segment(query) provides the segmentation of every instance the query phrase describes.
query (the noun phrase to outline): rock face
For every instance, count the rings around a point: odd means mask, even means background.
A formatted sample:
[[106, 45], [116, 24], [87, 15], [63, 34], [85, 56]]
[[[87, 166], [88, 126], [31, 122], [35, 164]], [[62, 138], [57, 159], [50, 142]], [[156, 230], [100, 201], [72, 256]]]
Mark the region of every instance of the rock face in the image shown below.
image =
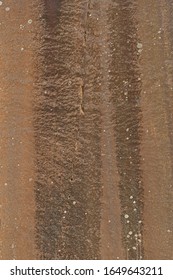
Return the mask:
[[16, 1], [8, 0], [8, 6], [0, 1], [0, 60], [1, 64], [0, 79], [0, 205], [1, 225], [0, 238], [1, 244], [0, 259], [173, 259], [173, 106], [173, 48], [172, 25], [173, 7], [169, 1], [117, 0], [73, 0], [36, 0]]

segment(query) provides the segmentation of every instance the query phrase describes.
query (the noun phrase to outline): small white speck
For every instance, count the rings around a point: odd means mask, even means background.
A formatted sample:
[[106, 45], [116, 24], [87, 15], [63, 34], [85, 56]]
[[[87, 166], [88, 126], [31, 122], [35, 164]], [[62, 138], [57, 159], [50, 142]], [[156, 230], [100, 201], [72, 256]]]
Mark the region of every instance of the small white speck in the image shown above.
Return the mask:
[[0, 0], [0, 7], [3, 3], [2, 0], [1, 2]]
[[25, 49], [22, 47], [21, 50], [22, 51]]
[[108, 220], [108, 223], [111, 223], [111, 220]]
[[127, 224], [128, 223], [131, 221], [127, 220]]
[[125, 219], [128, 219], [130, 217], [128, 216], [130, 215], [126, 214], [124, 215]]
[[66, 209], [64, 212], [65, 213], [67, 213]]
[[24, 29], [24, 25], [21, 24], [20, 27], [20, 29], [24, 30], [22, 29]]
[[136, 251], [136, 247], [132, 247], [134, 251], [135, 249]]
[[5, 9], [7, 12], [10, 11], [10, 7], [6, 7]]
[[171, 233], [171, 230], [168, 229], [167, 232], [170, 233]]
[[133, 196], [130, 196], [130, 199], [133, 199]]
[[28, 22], [28, 24], [32, 24], [32, 19], [29, 19]]
[[77, 204], [76, 203], [76, 201], [73, 201], [73, 205]]
[[137, 42], [139, 43], [137, 43], [137, 48], [140, 49], [143, 47], [142, 43]]
[[136, 204], [136, 201], [133, 201], [134, 204]]
[[6, 183], [3, 185], [7, 186], [9, 184]]
[[137, 211], [136, 207], [135, 209], [134, 207], [134, 211]]
[[132, 235], [132, 231], [129, 231], [129, 235]]
[[140, 220], [137, 222], [140, 224], [143, 222]]
[[127, 238], [130, 238], [130, 235], [127, 235]]
[[129, 130], [129, 128], [126, 128], [127, 133]]

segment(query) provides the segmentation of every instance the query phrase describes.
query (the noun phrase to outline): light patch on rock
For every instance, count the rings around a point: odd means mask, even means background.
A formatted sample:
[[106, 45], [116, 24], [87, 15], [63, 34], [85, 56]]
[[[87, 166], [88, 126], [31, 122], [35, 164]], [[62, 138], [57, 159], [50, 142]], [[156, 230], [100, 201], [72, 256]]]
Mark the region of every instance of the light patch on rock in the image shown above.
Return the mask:
[[32, 19], [29, 19], [28, 22], [28, 24], [32, 24]]

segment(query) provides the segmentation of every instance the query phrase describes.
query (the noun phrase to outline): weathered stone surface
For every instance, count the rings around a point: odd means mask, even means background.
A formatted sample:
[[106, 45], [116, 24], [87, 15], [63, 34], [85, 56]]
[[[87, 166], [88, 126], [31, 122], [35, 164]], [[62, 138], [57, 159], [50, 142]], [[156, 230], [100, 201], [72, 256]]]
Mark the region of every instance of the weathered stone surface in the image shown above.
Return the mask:
[[0, 7], [0, 61], [1, 65], [0, 76], [0, 204], [1, 225], [0, 238], [1, 244], [0, 259], [173, 259], [173, 119], [172, 115], [173, 107], [173, 45], [172, 28], [173, 2], [164, 0], [157, 1], [129, 0], [73, 0], [37, 0], [15, 1], [9, 0], [7, 6], [4, 1]]

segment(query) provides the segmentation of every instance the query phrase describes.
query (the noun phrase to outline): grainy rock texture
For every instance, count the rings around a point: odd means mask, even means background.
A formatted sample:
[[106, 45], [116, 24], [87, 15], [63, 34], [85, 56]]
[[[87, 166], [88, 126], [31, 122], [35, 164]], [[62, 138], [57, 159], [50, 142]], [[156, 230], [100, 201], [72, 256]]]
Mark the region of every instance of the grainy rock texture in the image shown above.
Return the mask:
[[37, 0], [15, 1], [9, 0], [7, 5], [4, 1], [0, 7], [0, 60], [1, 64], [0, 77], [0, 157], [0, 238], [1, 244], [0, 259], [173, 259], [173, 115], [173, 42], [172, 29], [173, 1], [113, 0]]

